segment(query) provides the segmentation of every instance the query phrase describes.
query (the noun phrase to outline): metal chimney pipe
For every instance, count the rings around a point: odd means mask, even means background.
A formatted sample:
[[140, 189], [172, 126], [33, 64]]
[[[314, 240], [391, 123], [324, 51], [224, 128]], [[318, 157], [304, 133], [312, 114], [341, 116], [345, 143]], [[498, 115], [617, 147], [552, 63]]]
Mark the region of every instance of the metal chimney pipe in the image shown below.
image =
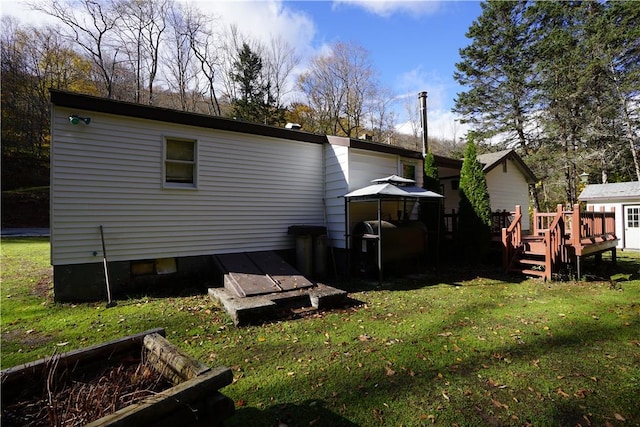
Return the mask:
[[425, 157], [428, 149], [428, 138], [427, 115], [427, 91], [419, 92], [418, 97], [420, 104], [420, 113], [422, 132], [422, 150], [423, 158]]

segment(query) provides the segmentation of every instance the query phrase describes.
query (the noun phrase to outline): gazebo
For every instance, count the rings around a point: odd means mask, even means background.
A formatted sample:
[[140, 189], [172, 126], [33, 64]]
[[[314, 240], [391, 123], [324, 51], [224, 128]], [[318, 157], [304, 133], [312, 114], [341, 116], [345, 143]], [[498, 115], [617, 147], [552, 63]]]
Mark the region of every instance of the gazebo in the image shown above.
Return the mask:
[[351, 236], [349, 212], [350, 212], [349, 206], [352, 201], [377, 201], [377, 233], [364, 236], [377, 242], [377, 258], [378, 280], [381, 285], [383, 278], [383, 269], [382, 248], [383, 244], [382, 233], [382, 202], [385, 200], [399, 200], [403, 202], [403, 213], [406, 217], [406, 205], [408, 200], [415, 202], [421, 200], [430, 199], [439, 203], [443, 200], [443, 196], [435, 192], [423, 189], [415, 185], [415, 181], [410, 179], [400, 177], [395, 175], [372, 180], [372, 185], [355, 190], [344, 195], [345, 201], [345, 226], [347, 231], [346, 242], [346, 248], [348, 253], [350, 253], [350, 242]]

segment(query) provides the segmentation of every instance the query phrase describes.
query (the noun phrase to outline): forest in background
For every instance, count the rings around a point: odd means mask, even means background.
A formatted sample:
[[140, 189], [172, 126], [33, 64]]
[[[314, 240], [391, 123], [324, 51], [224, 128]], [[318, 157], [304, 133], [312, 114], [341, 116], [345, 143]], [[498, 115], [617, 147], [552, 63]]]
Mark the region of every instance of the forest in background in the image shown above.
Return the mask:
[[[420, 150], [418, 105], [407, 107], [412, 123], [412, 135], [398, 134], [391, 104], [394, 94], [382, 85], [368, 51], [354, 42], [335, 42], [329, 51], [313, 58], [302, 73], [293, 76], [293, 70], [301, 65], [295, 49], [277, 36], [268, 41], [255, 40], [203, 13], [197, 7], [167, 0], [53, 0], [38, 7], [55, 18], [57, 24], [38, 27], [25, 26], [6, 17], [2, 21], [1, 38], [2, 190], [48, 186], [49, 142], [49, 88], [74, 91], [103, 97], [278, 126], [289, 122], [300, 123], [305, 131], [353, 137], [369, 136], [376, 141]], [[631, 1], [501, 2], [483, 2], [481, 15], [468, 30], [469, 45], [460, 49], [455, 78], [467, 89], [457, 96], [455, 110], [472, 127], [479, 154], [514, 147], [540, 180], [532, 193], [533, 204], [543, 210], [561, 203], [575, 203], [585, 174], [590, 183], [640, 180], [640, 3]], [[436, 154], [459, 158], [463, 157], [465, 135], [458, 141], [429, 139], [429, 148]], [[3, 218], [7, 209], [3, 195]]]

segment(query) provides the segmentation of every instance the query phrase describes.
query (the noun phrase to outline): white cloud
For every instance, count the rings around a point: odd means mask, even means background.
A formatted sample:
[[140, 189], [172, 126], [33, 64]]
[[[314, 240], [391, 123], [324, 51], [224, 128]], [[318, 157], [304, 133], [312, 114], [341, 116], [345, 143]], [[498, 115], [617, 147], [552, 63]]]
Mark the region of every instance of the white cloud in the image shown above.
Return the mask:
[[312, 50], [312, 44], [316, 29], [313, 19], [302, 12], [286, 6], [286, 2], [282, 0], [250, 1], [218, 1], [196, 0], [182, 0], [197, 6], [199, 10], [218, 19], [223, 26], [227, 27], [233, 24], [238, 28], [241, 33], [257, 40], [267, 43], [274, 37], [281, 37], [297, 50], [298, 54], [304, 57], [306, 53]]
[[24, 0], [0, 0], [0, 16], [10, 16], [17, 19], [20, 23], [20, 24], [38, 27], [45, 25], [60, 25], [60, 21], [57, 19], [43, 12], [31, 9], [30, 3], [38, 4], [42, 4], [46, 3], [46, 0], [38, 0], [31, 2]]
[[[427, 118], [428, 128], [428, 134], [429, 138], [435, 138], [450, 141], [452, 140], [458, 142], [465, 136], [469, 129], [468, 124], [461, 124], [458, 117], [453, 112], [444, 110], [428, 110]], [[396, 129], [399, 133], [413, 135], [411, 122], [407, 120], [396, 125]]]
[[424, 91], [428, 92], [427, 103], [427, 109], [428, 133], [430, 137], [451, 140], [458, 140], [466, 134], [469, 126], [460, 124], [460, 117], [450, 111], [450, 85], [434, 71], [426, 71], [420, 66], [399, 75], [394, 85], [400, 94], [396, 99], [396, 109], [399, 119], [399, 124], [395, 127], [400, 133], [412, 134], [410, 120], [419, 120], [418, 92]]
[[343, 5], [347, 5], [360, 7], [369, 12], [384, 17], [388, 17], [396, 13], [402, 13], [414, 16], [421, 16], [433, 14], [439, 10], [441, 1], [436, 0], [334, 0], [333, 5], [334, 9]]

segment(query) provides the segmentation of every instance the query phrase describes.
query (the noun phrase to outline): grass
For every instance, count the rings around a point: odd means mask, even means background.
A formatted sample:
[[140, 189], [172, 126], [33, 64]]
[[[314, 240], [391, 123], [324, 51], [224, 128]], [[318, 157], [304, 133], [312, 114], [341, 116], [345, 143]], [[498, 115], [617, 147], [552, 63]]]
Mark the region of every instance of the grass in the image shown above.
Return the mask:
[[410, 279], [398, 279], [379, 287], [365, 282], [349, 283], [352, 306], [307, 317], [240, 328], [234, 327], [224, 311], [202, 296], [175, 298], [140, 297], [119, 302], [115, 308], [105, 309], [105, 302], [73, 305], [52, 303], [47, 239], [6, 239], [2, 245], [1, 323], [3, 368], [156, 327], [164, 327], [168, 338], [193, 356], [211, 366], [227, 365], [234, 371], [234, 382], [222, 391], [236, 402], [236, 414], [228, 421], [231, 426], [275, 426], [280, 422], [288, 426], [533, 425], [537, 426], [640, 425], [640, 363], [640, 254], [618, 253], [618, 268], [605, 274], [620, 281], [544, 282], [536, 280], [517, 281], [490, 270], [463, 279], [453, 272]]

